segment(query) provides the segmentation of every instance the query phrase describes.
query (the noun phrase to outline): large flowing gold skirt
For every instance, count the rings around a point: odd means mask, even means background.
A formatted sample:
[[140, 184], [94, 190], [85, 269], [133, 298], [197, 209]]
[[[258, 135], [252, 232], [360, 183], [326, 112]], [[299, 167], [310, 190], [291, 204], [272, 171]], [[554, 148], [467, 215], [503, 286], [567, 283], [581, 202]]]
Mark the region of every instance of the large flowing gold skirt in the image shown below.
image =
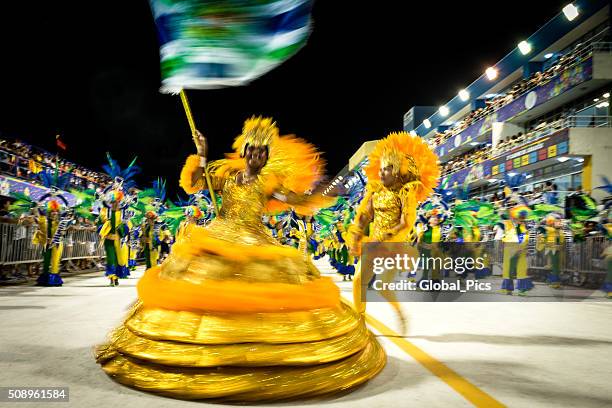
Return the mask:
[[[266, 245], [248, 259], [231, 259], [227, 252], [217, 255], [218, 242], [213, 242], [206, 251], [193, 252], [195, 242], [207, 242], [208, 237], [198, 237], [193, 234], [209, 234], [200, 229], [189, 236], [189, 249], [179, 247], [161, 267], [149, 269], [139, 284], [139, 300], [133, 307], [123, 324], [111, 333], [109, 342], [97, 348], [95, 357], [106, 373], [120, 383], [138, 389], [182, 399], [201, 399], [246, 402], [300, 398], [343, 392], [363, 383], [376, 375], [385, 366], [386, 358], [384, 351], [366, 327], [362, 317], [348, 305], [340, 301], [338, 292], [330, 296], [328, 286], [301, 254], [265, 259]], [[197, 298], [200, 293], [210, 296], [209, 300]], [[287, 301], [283, 300], [284, 288], [288, 294]], [[241, 271], [239, 280], [235, 277], [236, 271]], [[214, 237], [222, 235], [220, 227]], [[270, 253], [279, 250], [272, 245]], [[167, 296], [176, 295], [175, 302]]]

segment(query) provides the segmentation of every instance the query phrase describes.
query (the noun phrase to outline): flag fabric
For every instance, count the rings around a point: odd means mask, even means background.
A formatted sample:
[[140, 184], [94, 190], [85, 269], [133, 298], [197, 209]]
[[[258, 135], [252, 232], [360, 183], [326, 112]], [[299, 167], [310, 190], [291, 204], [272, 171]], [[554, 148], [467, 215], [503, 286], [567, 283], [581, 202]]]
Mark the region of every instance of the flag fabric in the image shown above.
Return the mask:
[[59, 149], [66, 150], [67, 147], [65, 143], [61, 140], [60, 135], [56, 135], [56, 145]]
[[246, 84], [278, 66], [296, 53], [305, 44], [311, 29], [311, 12], [313, 0], [149, 0], [159, 35], [162, 80], [161, 93], [177, 93], [182, 89], [209, 89]]

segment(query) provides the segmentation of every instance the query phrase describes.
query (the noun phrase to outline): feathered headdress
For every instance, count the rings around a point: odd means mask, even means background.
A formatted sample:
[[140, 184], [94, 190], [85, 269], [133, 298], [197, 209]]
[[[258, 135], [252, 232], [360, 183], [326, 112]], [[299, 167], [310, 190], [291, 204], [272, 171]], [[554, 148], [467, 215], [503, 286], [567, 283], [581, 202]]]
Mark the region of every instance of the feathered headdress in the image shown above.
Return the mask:
[[572, 220], [577, 222], [581, 222], [586, 221], [594, 217], [598, 214], [597, 205], [595, 201], [589, 196], [586, 194], [580, 193], [576, 195], [576, 200], [573, 206], [569, 208]]
[[[174, 204], [183, 210], [183, 219], [187, 214], [189, 206], [190, 207], [198, 208], [202, 215], [195, 218], [206, 221], [210, 221], [215, 215], [213, 207], [213, 203], [208, 190], [204, 190], [190, 195], [186, 200], [177, 195], [177, 199]], [[222, 203], [222, 199], [221, 195], [216, 195], [218, 206], [221, 207]], [[170, 206], [168, 210], [164, 214], [164, 215], [173, 210], [173, 206]]]
[[393, 172], [403, 178], [404, 182], [415, 181], [419, 182], [416, 188], [416, 202], [422, 201], [431, 194], [438, 183], [440, 172], [437, 156], [421, 138], [413, 136], [405, 132], [390, 133], [386, 138], [379, 141], [368, 157], [369, 164], [364, 168], [369, 181], [380, 181], [380, 169], [389, 165], [393, 166]]
[[11, 192], [11, 197], [15, 199], [10, 205], [9, 208], [10, 211], [19, 215], [26, 214], [30, 212], [34, 208], [37, 206], [37, 203], [29, 196], [25, 194], [17, 192]]
[[270, 118], [257, 117], [253, 116], [245, 121], [241, 135], [237, 137], [233, 145], [234, 149], [240, 152], [241, 157], [245, 157], [247, 146], [264, 147], [269, 147], [279, 138], [279, 130], [274, 121]]
[[166, 190], [166, 180], [159, 178], [154, 180], [151, 187], [139, 192], [138, 197], [139, 202], [145, 206], [147, 210], [151, 210], [156, 212], [159, 214], [163, 213], [167, 208], [171, 200], [166, 200], [167, 195]]
[[192, 217], [196, 219], [201, 219], [204, 215], [204, 214], [200, 208], [194, 205], [189, 205], [191, 206], [186, 207], [184, 211], [186, 216]]
[[79, 216], [87, 219], [91, 219], [95, 218], [91, 210], [96, 200], [95, 190], [89, 190], [89, 189], [81, 191], [82, 190], [71, 189], [70, 192], [76, 199], [76, 204], [74, 208], [75, 213]]
[[510, 176], [506, 173], [504, 180], [505, 184], [504, 191], [504, 197], [503, 204], [505, 209], [513, 213], [509, 215], [513, 218], [524, 218], [524, 214], [522, 214], [518, 217], [514, 216], [521, 212], [529, 210], [527, 199], [518, 193], [518, 187], [525, 181], [526, 177], [524, 174], [518, 174], [514, 176]]
[[479, 210], [479, 207], [475, 201], [470, 201], [468, 202], [456, 202], [452, 211], [452, 223], [454, 227], [470, 228], [477, 225], [477, 214]]
[[[248, 145], [269, 146], [268, 160], [260, 174], [265, 182], [267, 193], [271, 193], [279, 190], [287, 190], [301, 195], [312, 191], [323, 178], [325, 162], [313, 145], [300, 138], [291, 135], [279, 136], [276, 124], [270, 118], [252, 117], [246, 121], [242, 133], [235, 140], [233, 144], [234, 152], [226, 155], [225, 159], [210, 162], [208, 169], [211, 174], [222, 177], [230, 173], [245, 169], [244, 152]], [[299, 205], [290, 205], [272, 198], [267, 204], [266, 211], [272, 213], [282, 212], [292, 208], [301, 214], [311, 214], [314, 210], [329, 205], [329, 199], [314, 195]], [[189, 192], [190, 182], [181, 181], [181, 185]]]
[[70, 171], [63, 173], [65, 174], [60, 175], [57, 163], [56, 161], [56, 167], [54, 170], [48, 169], [41, 171], [37, 174], [43, 185], [48, 188], [53, 189], [65, 190], [68, 188], [71, 178], [72, 174]]
[[530, 219], [537, 221], [546, 221], [549, 219], [563, 218], [564, 208], [555, 205], [545, 204], [535, 204], [532, 211], [530, 215]]
[[62, 211], [69, 207], [69, 203], [62, 193], [62, 190], [67, 189], [72, 175], [70, 171], [60, 175], [58, 163], [56, 159], [56, 167], [54, 170], [48, 169], [39, 172], [38, 175], [43, 185], [49, 189], [49, 191], [38, 198], [38, 204], [47, 203], [45, 207], [47, 212], [54, 211]]
[[102, 168], [107, 175], [114, 179], [116, 183], [121, 183], [124, 189], [128, 189], [136, 186], [136, 182], [132, 179], [136, 175], [141, 171], [140, 167], [136, 166], [135, 163], [137, 158], [134, 158], [130, 164], [125, 169], [121, 169], [121, 168], [116, 160], [112, 159], [111, 155], [107, 152], [107, 156], [108, 164], [103, 165]]
[[454, 227], [468, 228], [484, 226], [493, 226], [500, 222], [500, 217], [493, 204], [488, 202], [484, 202], [473, 200], [467, 201], [457, 201], [452, 210], [453, 216], [452, 223]]
[[417, 214], [420, 222], [427, 225], [430, 218], [434, 217], [438, 218], [440, 224], [444, 223], [447, 219], [452, 213], [447, 203], [443, 199], [440, 195], [435, 195], [431, 198], [420, 205], [417, 211]]

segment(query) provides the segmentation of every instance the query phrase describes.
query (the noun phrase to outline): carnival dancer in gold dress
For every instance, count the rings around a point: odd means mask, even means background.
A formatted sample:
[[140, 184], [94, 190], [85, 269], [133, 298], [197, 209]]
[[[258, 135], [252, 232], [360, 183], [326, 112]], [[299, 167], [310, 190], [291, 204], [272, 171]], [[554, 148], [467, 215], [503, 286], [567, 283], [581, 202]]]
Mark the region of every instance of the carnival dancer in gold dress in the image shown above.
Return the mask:
[[[433, 193], [433, 188], [437, 185], [440, 174], [437, 157], [421, 138], [412, 136], [405, 132], [391, 134], [379, 141], [368, 157], [368, 164], [364, 171], [368, 178], [365, 195], [357, 211], [354, 222], [349, 229], [348, 240], [350, 253], [356, 256], [361, 255], [361, 241], [378, 242], [412, 242], [415, 237], [415, 226], [417, 205]], [[354, 304], [358, 313], [365, 313], [366, 305], [362, 297], [362, 291], [374, 275], [372, 270], [363, 270], [359, 262], [353, 285]], [[403, 331], [405, 331], [405, 318], [393, 292], [383, 292], [382, 294], [397, 311]], [[369, 225], [369, 236], [364, 237], [364, 232]], [[396, 276], [386, 276], [382, 279], [392, 280]]]
[[198, 131], [194, 136], [199, 155], [189, 156], [181, 174], [181, 185], [189, 194], [205, 188], [203, 173], [206, 165], [213, 186], [222, 192], [223, 204], [219, 215], [205, 228], [193, 226], [177, 241], [165, 262], [148, 270], [138, 284], [139, 300], [124, 323], [111, 334], [109, 343], [97, 349], [97, 360], [107, 374], [120, 383], [139, 389], [178, 398], [226, 400], [241, 402], [298, 398], [335, 393], [350, 389], [375, 376], [384, 366], [386, 359], [384, 351], [365, 326], [362, 318], [349, 306], [341, 302], [338, 288], [329, 278], [321, 277], [313, 264], [294, 248], [281, 246], [267, 233], [261, 220], [263, 212], [291, 207], [300, 213], [308, 213], [318, 206], [325, 206], [323, 197], [306, 193], [314, 188], [322, 175], [323, 164], [313, 146], [293, 136], [279, 136], [275, 123], [265, 117], [246, 120], [242, 133], [233, 144], [235, 151], [222, 160], [206, 164], [207, 143]]

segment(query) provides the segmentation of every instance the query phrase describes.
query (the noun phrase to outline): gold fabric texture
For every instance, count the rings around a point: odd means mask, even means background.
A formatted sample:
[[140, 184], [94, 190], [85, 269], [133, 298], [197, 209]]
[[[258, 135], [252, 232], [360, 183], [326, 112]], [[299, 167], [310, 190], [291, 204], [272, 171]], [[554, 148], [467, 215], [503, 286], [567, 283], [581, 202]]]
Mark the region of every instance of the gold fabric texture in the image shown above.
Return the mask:
[[[206, 279], [235, 280], [254, 282], [303, 283], [319, 276], [319, 272], [310, 261], [305, 261], [303, 255], [296, 250], [291, 252], [292, 256], [276, 257], [272, 259], [250, 259], [248, 263], [240, 259], [233, 259], [214, 253], [214, 247], [195, 257], [187, 257], [183, 252], [190, 252], [204, 231], [206, 236], [226, 242], [225, 251], [234, 247], [239, 256], [241, 247], [258, 247], [262, 253], [268, 248], [284, 248], [274, 238], [267, 233], [261, 221], [265, 198], [265, 186], [260, 176], [247, 185], [239, 185], [236, 180], [236, 174], [232, 174], [224, 181], [223, 204], [220, 217], [213, 220], [206, 228], [198, 227], [191, 228], [173, 247], [173, 251], [162, 265], [161, 278], [186, 280], [192, 283], [199, 283]], [[183, 251], [184, 246], [190, 250]]]
[[112, 333], [108, 344], [98, 347], [95, 356], [105, 372], [120, 383], [143, 390], [183, 399], [221, 399], [231, 401], [260, 401], [320, 395], [343, 391], [366, 381], [374, 376], [384, 367], [386, 359], [385, 353], [366, 328], [362, 319], [349, 305], [341, 304], [341, 308], [285, 313], [227, 314], [203, 314], [150, 309], [137, 304], [125, 323]]
[[[354, 328], [344, 334], [311, 341], [300, 341], [288, 326], [298, 320], [295, 316], [287, 322], [281, 324], [282, 332], [289, 335], [287, 340], [296, 340], [292, 343], [268, 342], [264, 335], [259, 336], [260, 342], [248, 342], [240, 343], [236, 341], [245, 340], [237, 335], [231, 336], [232, 343], [227, 342], [229, 335], [219, 340], [225, 340], [224, 344], [212, 342], [210, 338], [203, 338], [201, 343], [187, 343], [171, 340], [158, 340], [159, 336], [146, 337], [132, 330], [133, 325], [123, 325], [111, 334], [111, 342], [115, 351], [124, 355], [153, 363], [176, 366], [209, 367], [230, 365], [247, 366], [292, 365], [310, 365], [336, 361], [354, 354], [365, 347], [369, 339], [365, 326], [361, 324], [353, 324]], [[232, 329], [239, 334], [240, 326], [228, 327], [219, 326], [220, 332]], [[305, 313], [299, 313], [300, 320], [309, 318]], [[208, 319], [202, 318], [202, 322], [211, 323]], [[328, 333], [336, 334], [336, 330], [331, 329]], [[266, 319], [260, 313], [259, 319]], [[246, 331], [251, 331], [250, 326]]]
[[105, 371], [120, 383], [142, 390], [182, 399], [207, 399], [238, 402], [258, 402], [272, 400], [293, 399], [338, 393], [352, 388], [366, 381], [381, 371], [385, 364], [386, 358], [384, 351], [376, 340], [369, 336], [365, 347], [355, 354], [333, 362], [311, 366], [222, 367], [200, 368], [176, 367], [149, 363], [119, 354], [102, 363]]
[[[341, 392], [364, 382], [376, 375], [385, 365], [386, 357], [384, 351], [366, 328], [362, 317], [349, 306], [340, 302], [339, 293], [333, 291], [330, 304], [338, 306], [292, 311], [266, 312], [227, 312], [223, 304], [223, 312], [175, 310], [150, 306], [142, 301], [136, 302], [124, 323], [111, 333], [109, 342], [96, 350], [96, 358], [105, 372], [118, 382], [134, 388], [182, 399], [202, 399], [247, 402], [305, 397]], [[185, 230], [166, 261], [160, 266], [159, 279], [193, 284], [197, 288], [213, 281], [234, 282], [241, 285], [282, 283], [301, 286], [321, 279], [318, 270], [304, 254], [292, 248], [283, 247], [267, 233], [261, 219], [266, 198], [264, 183], [260, 177], [245, 185], [239, 184], [233, 172], [223, 182], [223, 205], [220, 215], [205, 228], [193, 226]]]
[[395, 227], [401, 222], [402, 212], [402, 203], [398, 192], [387, 189], [384, 187], [372, 194], [372, 203], [374, 211], [373, 223], [371, 227], [371, 231], [370, 236], [373, 241], [385, 241], [384, 234]]
[[348, 306], [342, 304], [342, 308], [282, 313], [216, 314], [211, 313], [203, 314], [192, 312], [180, 312], [139, 307], [137, 312], [124, 324], [133, 332], [140, 336], [156, 340], [169, 340], [186, 343], [203, 344], [234, 344], [240, 342], [295, 343], [318, 341], [342, 335], [354, 330], [360, 325], [359, 316]]

